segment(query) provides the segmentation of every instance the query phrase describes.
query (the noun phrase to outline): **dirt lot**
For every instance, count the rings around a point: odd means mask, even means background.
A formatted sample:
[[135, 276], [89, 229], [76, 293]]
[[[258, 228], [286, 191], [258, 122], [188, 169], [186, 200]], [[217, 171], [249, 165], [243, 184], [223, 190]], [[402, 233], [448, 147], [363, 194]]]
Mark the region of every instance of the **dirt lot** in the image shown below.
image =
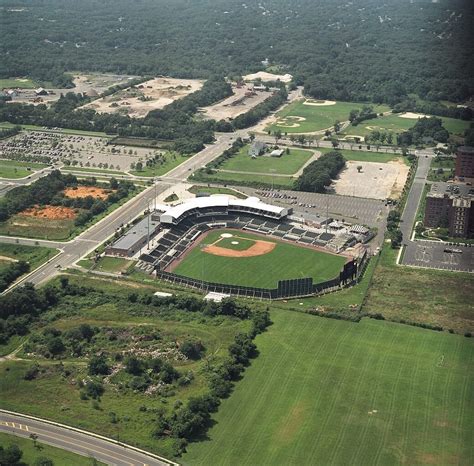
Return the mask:
[[19, 215], [27, 217], [32, 217], [43, 218], [53, 220], [73, 219], [76, 217], [76, 213], [73, 208], [58, 206], [51, 206], [35, 206], [24, 211], [19, 214]]
[[50, 88], [46, 88], [50, 95], [45, 96], [41, 96], [38, 100], [34, 89], [29, 89], [21, 90], [16, 97], [13, 98], [12, 102], [25, 102], [32, 103], [35, 105], [42, 103], [51, 103], [59, 99], [60, 95], [68, 92], [83, 93], [94, 95], [100, 94], [107, 89], [115, 85], [124, 83], [134, 78], [134, 76], [119, 75], [113, 74], [84, 74], [74, 74], [73, 81], [76, 87], [72, 89]]
[[[409, 167], [400, 161], [396, 161], [385, 163], [364, 162], [348, 161], [346, 169], [341, 172], [339, 178], [333, 184], [336, 194], [376, 199], [399, 198], [408, 175]], [[362, 167], [360, 174], [357, 169], [358, 165]]]
[[234, 87], [233, 90], [235, 94], [211, 106], [205, 107], [199, 110], [202, 115], [206, 118], [217, 120], [225, 120], [232, 119], [243, 113], [248, 111], [271, 96], [269, 92], [261, 91], [251, 92], [251, 87], [244, 86], [240, 88]]
[[71, 198], [84, 198], [90, 196], [94, 198], [105, 199], [110, 195], [110, 191], [103, 188], [91, 186], [79, 186], [76, 188], [67, 188], [64, 192], [65, 196]]
[[159, 77], [145, 82], [135, 87], [122, 90], [110, 96], [96, 100], [81, 108], [92, 108], [101, 113], [119, 113], [128, 115], [132, 117], [143, 117], [152, 110], [160, 109], [173, 102], [202, 88], [203, 81], [199, 80], [166, 78]]

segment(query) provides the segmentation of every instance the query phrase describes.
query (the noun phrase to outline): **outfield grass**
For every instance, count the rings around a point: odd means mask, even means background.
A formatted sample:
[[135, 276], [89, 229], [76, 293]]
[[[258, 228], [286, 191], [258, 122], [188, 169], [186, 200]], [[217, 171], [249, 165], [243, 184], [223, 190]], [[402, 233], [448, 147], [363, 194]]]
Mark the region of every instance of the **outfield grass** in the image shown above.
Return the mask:
[[199, 244], [211, 244], [219, 239], [224, 230], [216, 230], [211, 232], [205, 237], [200, 239], [196, 245], [174, 271], [174, 273], [194, 278], [212, 282], [267, 288], [276, 288], [278, 280], [312, 277], [315, 283], [320, 282], [336, 277], [346, 261], [343, 257], [314, 250], [279, 241], [272, 239], [238, 231], [232, 231], [232, 235], [251, 240], [263, 240], [272, 242], [278, 245], [270, 252], [262, 256], [232, 258], [212, 255], [201, 251]]
[[21, 460], [22, 464], [33, 465], [40, 457], [45, 457], [53, 461], [54, 465], [59, 466], [64, 466], [68, 465], [81, 466], [105, 465], [105, 463], [94, 461], [93, 459], [57, 448], [41, 442], [41, 435], [37, 443], [37, 447], [34, 446], [33, 440], [4, 433], [0, 433], [0, 445], [5, 448], [11, 445], [17, 445], [23, 453]]
[[[48, 165], [39, 163], [34, 163], [11, 160], [6, 160], [0, 159], [0, 178], [15, 179], [24, 178], [38, 170], [48, 167]], [[30, 167], [30, 170], [26, 169]]]
[[185, 161], [190, 159], [190, 156], [185, 156], [181, 154], [175, 153], [171, 153], [167, 152], [164, 156], [166, 160], [161, 164], [157, 164], [151, 167], [144, 166], [142, 170], [132, 170], [128, 172], [134, 175], [146, 177], [154, 177], [163, 175], [180, 165]]
[[[395, 133], [400, 133], [413, 127], [417, 121], [416, 119], [403, 118], [396, 114], [393, 114], [364, 121], [356, 126], [351, 125], [342, 133], [349, 135], [364, 136], [370, 134], [371, 131], [376, 130], [383, 130]], [[470, 122], [462, 120], [444, 117], [438, 117], [443, 121], [443, 125], [450, 133], [462, 135], [465, 129], [469, 128]]]
[[187, 190], [193, 194], [206, 193], [211, 195], [216, 194], [220, 194], [231, 195], [236, 197], [240, 199], [246, 199], [248, 196], [244, 194], [233, 189], [218, 187], [214, 187], [197, 185], [193, 185]]
[[269, 173], [270, 170], [275, 170], [275, 174], [286, 174], [291, 175], [296, 173], [313, 155], [313, 151], [290, 148], [290, 154], [285, 153], [280, 157], [260, 156], [254, 159], [248, 155], [249, 146], [243, 146], [240, 151], [231, 158], [226, 160], [218, 169], [233, 170], [243, 172]]
[[395, 261], [398, 251], [385, 246], [383, 250], [372, 281], [363, 310], [374, 313], [381, 312], [386, 318], [403, 319], [408, 321], [423, 322], [441, 326], [447, 329], [451, 328], [459, 332], [474, 331], [474, 314], [472, 310], [472, 296], [474, 296], [474, 274], [460, 273], [399, 266], [395, 265]]
[[[277, 117], [281, 119], [287, 118], [290, 124], [295, 123], [300, 125], [297, 127], [286, 127], [275, 124], [270, 125], [267, 129], [273, 132], [279, 130], [283, 133], [305, 133], [323, 130], [333, 126], [336, 120], [343, 121], [348, 121], [350, 110], [357, 109], [361, 109], [365, 104], [360, 103], [342, 102], [338, 102], [334, 105], [318, 106], [304, 105], [304, 100], [299, 100], [290, 104], [277, 113]], [[389, 107], [382, 105], [373, 106], [375, 112], [379, 113], [388, 111]], [[293, 116], [305, 118], [304, 122], [294, 119], [288, 118]]]
[[357, 324], [284, 311], [274, 311], [271, 315], [274, 325], [255, 339], [260, 355], [246, 371], [230, 398], [223, 401], [205, 441], [191, 444], [183, 458], [184, 465], [326, 465], [471, 464], [474, 460], [471, 437], [473, 427], [472, 376], [470, 372], [474, 357], [473, 342], [466, 338], [402, 325], [365, 319]]

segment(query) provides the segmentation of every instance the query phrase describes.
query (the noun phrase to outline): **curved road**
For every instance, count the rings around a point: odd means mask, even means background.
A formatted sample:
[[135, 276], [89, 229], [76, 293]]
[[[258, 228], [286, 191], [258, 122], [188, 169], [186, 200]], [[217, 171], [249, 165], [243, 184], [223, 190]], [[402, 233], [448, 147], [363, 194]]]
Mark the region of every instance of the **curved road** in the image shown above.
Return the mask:
[[0, 410], [0, 432], [28, 438], [32, 434], [36, 434], [38, 442], [54, 446], [78, 454], [98, 460], [109, 465], [124, 466], [159, 466], [178, 465], [173, 462], [148, 453], [122, 443], [100, 436], [66, 426], [19, 414]]

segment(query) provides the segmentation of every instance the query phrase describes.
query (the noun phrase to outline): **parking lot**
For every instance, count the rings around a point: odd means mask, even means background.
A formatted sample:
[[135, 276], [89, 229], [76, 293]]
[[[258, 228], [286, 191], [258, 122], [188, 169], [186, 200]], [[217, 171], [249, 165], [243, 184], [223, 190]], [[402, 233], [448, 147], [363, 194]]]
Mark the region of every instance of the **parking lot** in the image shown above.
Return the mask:
[[339, 220], [345, 220], [351, 223], [358, 223], [372, 227], [377, 226], [384, 221], [388, 213], [388, 209], [383, 202], [379, 200], [337, 195], [290, 191], [274, 191], [268, 190], [264, 191], [251, 188], [246, 188], [242, 187], [238, 189], [247, 194], [256, 196], [267, 202], [288, 207], [292, 207], [296, 211], [301, 211], [319, 215], [332, 217]]
[[0, 158], [13, 160], [34, 161], [48, 163], [61, 162], [67, 165], [79, 167], [107, 169], [122, 171], [130, 170], [131, 163], [143, 162], [160, 152], [159, 150], [146, 148], [112, 145], [107, 145], [108, 139], [104, 138], [41, 132], [25, 132], [0, 142]]
[[457, 245], [453, 246], [445, 243], [438, 243], [430, 241], [409, 241], [406, 247], [402, 261], [403, 265], [422, 267], [443, 270], [474, 272], [474, 247]]

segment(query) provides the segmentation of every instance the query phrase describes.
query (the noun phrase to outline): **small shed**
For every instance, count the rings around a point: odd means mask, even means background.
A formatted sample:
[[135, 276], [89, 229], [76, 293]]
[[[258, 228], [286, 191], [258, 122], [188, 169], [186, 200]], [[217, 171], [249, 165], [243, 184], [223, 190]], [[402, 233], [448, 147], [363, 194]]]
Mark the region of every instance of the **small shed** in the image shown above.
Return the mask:
[[48, 92], [43, 88], [41, 87], [37, 89], [36, 88], [35, 93], [37, 96], [41, 96], [39, 95], [43, 96], [48, 95]]
[[271, 157], [281, 157], [283, 155], [284, 151], [283, 149], [274, 149], [270, 154]]

